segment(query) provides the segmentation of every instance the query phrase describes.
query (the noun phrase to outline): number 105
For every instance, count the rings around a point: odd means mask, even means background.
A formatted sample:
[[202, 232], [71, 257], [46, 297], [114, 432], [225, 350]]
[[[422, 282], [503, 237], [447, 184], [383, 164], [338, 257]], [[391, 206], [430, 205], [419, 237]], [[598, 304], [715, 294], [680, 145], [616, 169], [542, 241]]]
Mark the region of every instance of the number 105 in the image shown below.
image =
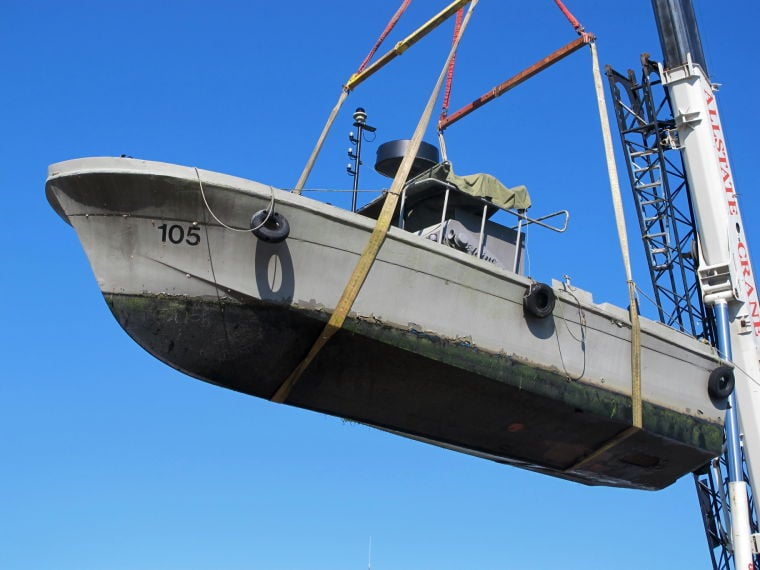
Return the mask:
[[183, 226], [176, 224], [168, 225], [166, 223], [156, 227], [161, 231], [161, 241], [165, 243], [168, 239], [169, 243], [176, 244], [185, 243], [192, 246], [196, 246], [201, 242], [200, 233], [200, 228], [195, 226], [188, 226], [187, 231]]

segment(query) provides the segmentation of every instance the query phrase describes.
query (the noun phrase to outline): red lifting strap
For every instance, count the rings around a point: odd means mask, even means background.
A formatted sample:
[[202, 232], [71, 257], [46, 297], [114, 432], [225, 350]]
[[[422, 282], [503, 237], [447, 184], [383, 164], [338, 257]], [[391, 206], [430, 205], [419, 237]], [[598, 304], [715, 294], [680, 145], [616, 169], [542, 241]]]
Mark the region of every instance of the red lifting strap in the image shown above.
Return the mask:
[[[454, 54], [451, 59], [448, 66], [445, 90], [444, 95], [440, 120], [441, 121], [447, 116], [453, 80], [455, 60], [456, 60], [456, 54]], [[452, 41], [452, 44], [455, 43], [459, 35], [464, 12], [463, 8], [460, 8], [457, 13]]]
[[566, 7], [562, 1], [563, 0], [555, 0], [555, 2], [560, 9], [566, 17], [577, 33], [581, 35], [584, 33], [584, 27], [580, 23]]
[[361, 73], [368, 64], [382, 43], [392, 30], [411, 2], [411, 0], [404, 0], [399, 8], [391, 19], [373, 47], [358, 68], [357, 73]]

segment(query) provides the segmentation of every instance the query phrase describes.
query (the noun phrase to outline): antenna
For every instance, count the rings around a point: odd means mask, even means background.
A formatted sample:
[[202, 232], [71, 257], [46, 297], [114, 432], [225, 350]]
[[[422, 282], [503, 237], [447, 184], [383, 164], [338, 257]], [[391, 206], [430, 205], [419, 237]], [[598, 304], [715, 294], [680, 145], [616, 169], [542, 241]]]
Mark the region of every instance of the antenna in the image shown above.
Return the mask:
[[361, 149], [364, 132], [374, 133], [377, 129], [371, 126], [366, 123], [367, 115], [363, 108], [358, 107], [353, 115], [354, 122], [353, 126], [357, 129], [357, 133], [351, 132], [349, 135], [349, 140], [352, 145], [348, 150], [348, 157], [354, 162], [347, 165], [347, 173], [353, 177], [353, 182], [352, 211], [356, 211], [356, 206], [359, 177], [359, 171], [362, 164], [361, 159]]
[[371, 558], [372, 542], [372, 538], [370, 535], [369, 539], [368, 556], [368, 570], [371, 570]]

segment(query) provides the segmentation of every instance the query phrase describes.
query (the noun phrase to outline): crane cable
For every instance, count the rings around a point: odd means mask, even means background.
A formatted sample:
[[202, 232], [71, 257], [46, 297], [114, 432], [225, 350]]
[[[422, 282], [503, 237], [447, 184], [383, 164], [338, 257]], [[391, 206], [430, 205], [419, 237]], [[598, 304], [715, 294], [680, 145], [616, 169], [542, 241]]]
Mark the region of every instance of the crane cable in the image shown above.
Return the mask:
[[341, 329], [349, 312], [361, 289], [388, 233], [395, 210], [418, 151], [424, 134], [428, 126], [450, 62], [454, 55], [478, 0], [472, 0], [465, 16], [458, 36], [448, 55], [424, 110], [389, 190], [373, 231], [346, 285], [333, 313], [319, 336], [305, 357], [277, 389], [270, 400], [281, 403], [286, 401], [293, 387], [306, 369], [333, 335]]

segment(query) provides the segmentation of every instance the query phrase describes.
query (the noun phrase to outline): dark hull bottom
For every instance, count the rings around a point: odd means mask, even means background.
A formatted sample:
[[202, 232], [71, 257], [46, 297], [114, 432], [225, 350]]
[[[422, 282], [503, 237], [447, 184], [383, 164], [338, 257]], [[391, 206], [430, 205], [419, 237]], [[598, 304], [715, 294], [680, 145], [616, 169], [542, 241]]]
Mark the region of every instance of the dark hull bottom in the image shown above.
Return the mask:
[[[361, 422], [440, 444], [463, 449], [488, 458], [583, 483], [658, 490], [701, 466], [721, 451], [722, 427], [644, 403], [645, 430], [629, 432], [630, 399], [566, 378], [558, 371], [551, 371], [504, 356], [485, 353], [466, 343], [365, 320], [348, 320], [345, 329], [336, 334], [302, 376], [286, 403]], [[151, 354], [185, 373], [220, 386], [268, 399], [305, 355], [324, 325], [325, 313], [263, 303], [257, 300], [217, 302], [165, 296], [135, 296], [107, 294], [105, 299], [122, 327]]]

